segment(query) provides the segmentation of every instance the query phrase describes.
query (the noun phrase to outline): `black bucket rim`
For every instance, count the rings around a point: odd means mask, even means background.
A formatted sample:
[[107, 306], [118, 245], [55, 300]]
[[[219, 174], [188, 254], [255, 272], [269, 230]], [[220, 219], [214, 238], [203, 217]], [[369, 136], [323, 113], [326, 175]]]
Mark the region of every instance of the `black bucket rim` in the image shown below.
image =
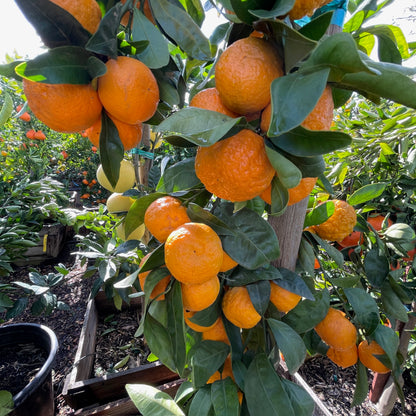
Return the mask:
[[48, 356], [41, 368], [35, 376], [20, 392], [13, 396], [14, 406], [17, 408], [26, 398], [31, 396], [39, 386], [44, 382], [51, 372], [53, 367], [58, 349], [58, 340], [54, 331], [45, 325], [33, 323], [17, 323], [15, 324], [9, 324], [0, 326], [0, 340], [4, 332], [5, 333], [18, 333], [24, 331], [29, 338], [30, 334], [37, 333], [47, 338], [48, 344]]

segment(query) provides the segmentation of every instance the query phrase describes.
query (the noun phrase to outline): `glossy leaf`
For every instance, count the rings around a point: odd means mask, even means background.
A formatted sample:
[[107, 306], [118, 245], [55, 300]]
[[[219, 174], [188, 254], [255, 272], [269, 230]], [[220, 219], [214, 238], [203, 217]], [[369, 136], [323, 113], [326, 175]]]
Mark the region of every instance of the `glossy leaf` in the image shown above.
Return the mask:
[[290, 131], [302, 123], [310, 112], [314, 109], [326, 86], [330, 69], [327, 66], [316, 71], [306, 72], [299, 71], [285, 76], [276, 78], [271, 85], [272, 114], [269, 129], [267, 133], [270, 137], [277, 136]]
[[187, 107], [173, 114], [162, 122], [157, 128], [158, 132], [180, 133], [185, 139], [199, 146], [210, 146], [226, 135], [232, 128], [238, 124], [241, 118], [233, 118], [217, 112], [193, 107]]
[[364, 402], [367, 397], [369, 389], [367, 370], [365, 366], [361, 362], [357, 362], [357, 379], [353, 398], [351, 406], [358, 406]]
[[270, 139], [274, 145], [288, 153], [298, 157], [317, 156], [333, 152], [335, 150], [344, 148], [351, 144], [351, 138], [348, 134], [338, 131], [314, 131], [298, 126], [292, 130], [277, 137], [270, 137]]
[[144, 41], [148, 41], [148, 46], [141, 52], [136, 55], [138, 59], [150, 68], [160, 68], [165, 66], [169, 63], [170, 55], [169, 57], [168, 43], [161, 33], [152, 22], [150, 22], [142, 12], [136, 7], [134, 9], [134, 13], [131, 38], [133, 42]]
[[250, 10], [250, 13], [255, 16], [261, 19], [265, 19], [269, 18], [271, 19], [282, 16], [286, 15], [293, 7], [295, 0], [287, 0], [289, 1], [279, 2], [280, 1], [275, 2], [274, 6], [269, 10]]
[[229, 203], [225, 203], [213, 212], [234, 231], [232, 235], [226, 235], [221, 238], [224, 250], [236, 261], [244, 267], [250, 269], [255, 269], [269, 263], [277, 258], [280, 252], [278, 241], [275, 232], [268, 222], [256, 213], [246, 208], [244, 208], [233, 214], [233, 204]]
[[191, 362], [192, 366], [192, 380], [195, 387], [202, 387], [213, 373], [221, 367], [229, 353], [229, 346], [223, 342], [208, 340], [203, 340], [197, 346], [192, 354]]
[[267, 322], [272, 332], [277, 345], [283, 355], [290, 374], [294, 374], [300, 367], [304, 361], [306, 356], [306, 348], [301, 336], [288, 325], [281, 321], [275, 319], [269, 318]]
[[365, 185], [354, 192], [351, 196], [347, 198], [347, 202], [352, 205], [357, 205], [365, 203], [374, 199], [381, 195], [384, 191], [388, 183], [380, 182], [376, 183]]
[[312, 398], [306, 391], [306, 390], [299, 385], [289, 380], [282, 378], [282, 384], [290, 401], [295, 415], [298, 416], [309, 416], [314, 414], [315, 404]]
[[396, 361], [396, 355], [399, 345], [399, 338], [397, 334], [393, 329], [388, 327], [384, 325], [379, 324], [374, 334], [374, 337], [377, 343], [382, 347], [393, 366]]
[[304, 281], [299, 274], [290, 270], [285, 268], [280, 267], [276, 270], [278, 270], [282, 277], [281, 279], [275, 281], [276, 284], [289, 291], [297, 294], [306, 299], [314, 300], [314, 296]]
[[207, 385], [197, 390], [197, 391], [191, 402], [188, 413], [188, 416], [209, 416], [212, 408], [211, 393], [211, 385]]
[[413, 229], [410, 225], [403, 223], [397, 223], [393, 224], [386, 229], [384, 233], [387, 242], [394, 243], [403, 243], [401, 244], [411, 243], [416, 237], [415, 231]]
[[154, 269], [162, 266], [165, 264], [164, 257], [164, 245], [162, 244], [152, 251], [150, 255], [142, 265], [139, 270], [140, 270], [140, 273]]
[[270, 298], [270, 283], [267, 281], [261, 280], [255, 283], [249, 284], [246, 287], [248, 291], [251, 301], [254, 307], [259, 314], [262, 315], [264, 314], [268, 306]]
[[127, 384], [126, 387], [127, 393], [134, 404], [143, 416], [185, 416], [185, 415], [179, 406], [175, 402], [170, 395], [154, 387], [144, 384]]
[[390, 269], [389, 266], [389, 262], [386, 256], [382, 252], [381, 254], [377, 248], [369, 250], [364, 259], [364, 267], [366, 275], [370, 283], [377, 288], [380, 288], [387, 277]]
[[333, 12], [327, 12], [319, 16], [314, 18], [309, 22], [303, 26], [299, 29], [299, 33], [308, 38], [316, 41], [320, 40], [325, 34], [331, 22], [333, 16]]
[[265, 353], [259, 353], [253, 359], [247, 371], [245, 383], [245, 397], [250, 415], [274, 416], [295, 416], [292, 406], [280, 379], [267, 357]]
[[280, 153], [274, 150], [271, 147], [267, 146], [265, 148], [269, 160], [273, 167], [276, 171], [280, 181], [286, 188], [292, 188], [298, 185], [302, 177], [302, 174], [298, 167]]
[[371, 334], [375, 330], [378, 325], [380, 319], [377, 304], [372, 296], [363, 289], [358, 287], [348, 288], [344, 289], [344, 292], [355, 313], [354, 319], [360, 327], [364, 328], [367, 334]]
[[157, 186], [157, 191], [169, 193], [187, 190], [192, 188], [200, 184], [200, 180], [198, 178], [195, 173], [195, 158], [189, 158], [180, 161], [166, 169], [163, 174]]
[[184, 52], [194, 59], [207, 60], [211, 59], [211, 51], [209, 42], [198, 26], [186, 12], [183, 8], [168, 0], [149, 0], [153, 15], [158, 23], [166, 34], [178, 44]]
[[385, 280], [381, 287], [381, 301], [383, 305], [384, 310], [388, 316], [391, 316], [400, 321], [404, 322], [408, 322], [408, 311], [392, 288], [388, 280]]
[[278, 176], [276, 176], [272, 179], [271, 186], [271, 197], [272, 201], [271, 208], [271, 215], [278, 215], [282, 214], [288, 205], [289, 197], [288, 189], [283, 185]]
[[287, 324], [300, 334], [304, 333], [314, 328], [317, 324], [323, 320], [326, 315], [329, 308], [329, 301], [330, 303], [329, 293], [326, 289], [321, 292], [314, 293], [315, 300], [313, 301], [306, 299], [300, 301], [297, 306], [286, 314], [282, 319], [283, 322]]
[[213, 383], [211, 389], [211, 398], [214, 410], [216, 415], [227, 416], [239, 416], [239, 404], [238, 400], [237, 387], [236, 385], [229, 376], [225, 379], [219, 380]]
[[308, 227], [320, 224], [324, 222], [334, 214], [335, 207], [333, 202], [328, 201], [318, 205], [318, 206], [308, 213], [305, 219], [304, 227]]
[[4, 96], [4, 101], [0, 111], [0, 127], [2, 127], [12, 114], [13, 110], [13, 101], [10, 95], [11, 94], [5, 93]]
[[282, 276], [278, 269], [272, 266], [260, 267], [252, 270], [239, 266], [234, 269], [230, 275], [226, 277], [226, 281], [227, 285], [232, 286], [242, 286], [261, 281], [265, 280], [269, 280], [282, 279]]

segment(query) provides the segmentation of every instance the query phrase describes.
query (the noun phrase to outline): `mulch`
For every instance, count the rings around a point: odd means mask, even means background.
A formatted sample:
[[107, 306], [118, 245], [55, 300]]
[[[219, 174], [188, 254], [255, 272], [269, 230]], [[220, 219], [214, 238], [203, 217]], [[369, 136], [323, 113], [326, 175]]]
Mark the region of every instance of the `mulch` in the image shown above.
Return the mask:
[[[61, 253], [58, 258], [35, 267], [37, 271], [44, 274], [55, 271], [54, 266], [59, 263], [63, 263], [71, 271], [65, 284], [57, 288], [53, 292], [70, 307], [70, 311], [56, 311], [48, 316], [34, 316], [29, 313], [25, 313], [5, 323], [30, 322], [41, 323], [52, 329], [58, 337], [59, 349], [54, 366], [53, 377], [55, 396], [56, 416], [73, 416], [75, 411], [66, 404], [62, 394], [65, 378], [71, 372], [92, 284], [93, 278], [83, 278], [87, 265], [81, 266], [71, 254], [75, 249], [75, 241], [67, 241]], [[334, 416], [348, 416], [359, 415], [364, 416], [379, 415], [375, 407], [368, 399], [360, 406], [351, 408], [351, 402], [354, 392], [356, 376], [355, 366], [345, 369], [341, 369], [330, 361], [327, 357], [318, 356], [307, 360], [299, 372]], [[102, 335], [102, 339], [108, 339], [102, 350], [97, 350], [97, 361], [95, 367], [96, 376], [103, 373], [115, 371], [114, 366], [130, 355], [131, 357], [122, 368], [134, 365], [133, 357], [141, 356], [144, 360], [149, 352], [145, 344], [137, 344], [133, 337], [137, 323], [137, 316], [126, 314], [120, 314], [116, 316], [107, 316], [100, 322], [97, 333]], [[404, 411], [397, 402], [393, 411], [392, 416], [416, 414], [416, 387], [405, 374], [405, 382], [404, 391], [406, 399], [406, 407]], [[10, 280], [26, 281], [30, 266], [16, 268]], [[130, 337], [123, 338], [121, 334], [130, 334]], [[369, 372], [369, 381], [371, 384], [371, 372]]]

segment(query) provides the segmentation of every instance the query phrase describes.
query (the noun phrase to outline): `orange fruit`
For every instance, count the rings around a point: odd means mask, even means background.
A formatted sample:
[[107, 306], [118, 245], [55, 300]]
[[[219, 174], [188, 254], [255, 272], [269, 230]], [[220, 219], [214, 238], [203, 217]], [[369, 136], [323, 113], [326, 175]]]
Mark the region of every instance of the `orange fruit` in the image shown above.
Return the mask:
[[270, 281], [271, 292], [270, 293], [270, 300], [277, 309], [281, 312], [287, 313], [291, 310], [298, 304], [302, 297], [281, 287], [272, 281]]
[[36, 117], [52, 129], [56, 131], [70, 133], [78, 132], [89, 127], [94, 124], [101, 115], [102, 105], [98, 97], [97, 91], [89, 84], [80, 85], [76, 84], [49, 84], [23, 79], [23, 88], [30, 108]]
[[317, 258], [315, 258], [314, 263], [314, 269], [320, 269], [321, 267], [319, 262]]
[[205, 340], [221, 341], [227, 344], [230, 344], [223, 322], [222, 318], [220, 316], [212, 327], [202, 333], [202, 339]]
[[289, 13], [290, 18], [294, 20], [300, 19], [305, 16], [312, 16], [315, 10], [327, 4], [333, 0], [296, 0], [294, 5], [292, 9]]
[[201, 284], [211, 279], [218, 274], [223, 260], [223, 251], [220, 239], [213, 229], [206, 224], [189, 222], [180, 226], [170, 233], [165, 243], [164, 251], [166, 265], [174, 277], [182, 283], [189, 284]]
[[[367, 218], [367, 222], [372, 225], [373, 228], [377, 231], [381, 231], [382, 229], [382, 225], [385, 218], [385, 216], [380, 214], [375, 216], [370, 216]], [[390, 227], [393, 223], [393, 221], [389, 218], [388, 217], [386, 227]]]
[[186, 207], [182, 204], [180, 200], [171, 196], [164, 196], [153, 201], [145, 211], [144, 222], [150, 233], [160, 242], [165, 242], [171, 232], [173, 231], [178, 227], [186, 223], [191, 221], [187, 214]]
[[152, 117], [156, 111], [159, 100], [159, 90], [157, 82], [151, 70], [139, 60], [125, 56], [120, 56], [116, 59], [109, 59], [106, 64], [107, 72], [98, 79], [98, 95], [104, 107], [108, 113], [122, 122], [129, 124], [137, 124], [145, 121]]
[[[171, 279], [171, 275], [167, 272], [167, 276], [158, 282], [152, 291], [150, 295], [150, 299], [155, 299], [158, 301], [165, 299], [165, 294], [160, 294], [165, 291]], [[144, 291], [145, 280], [151, 271], [152, 270], [143, 272], [138, 274], [141, 289]], [[140, 262], [139, 267], [141, 267], [150, 255], [152, 253], [149, 253], [143, 257]]]
[[[145, 0], [144, 4], [143, 5], [143, 12], [144, 14], [147, 18], [149, 20], [154, 24], [156, 24], [155, 20], [154, 20], [148, 0]], [[129, 18], [129, 13], [126, 13], [122, 18], [120, 23], [125, 26], [128, 24]], [[139, 0], [136, 5], [137, 9], [141, 10], [141, 3]], [[125, 0], [121, 0], [121, 3], [123, 4], [127, 1]]]
[[261, 317], [252, 304], [248, 290], [245, 286], [237, 286], [229, 289], [224, 295], [222, 303], [222, 310], [227, 319], [237, 327], [248, 329], [253, 327], [260, 321]]
[[69, 13], [88, 31], [92, 34], [96, 32], [100, 23], [102, 16], [101, 10], [96, 0], [50, 0], [54, 3], [64, 9]]
[[334, 213], [326, 221], [321, 224], [314, 226], [314, 230], [318, 236], [325, 240], [332, 241], [341, 241], [352, 232], [356, 222], [356, 213], [353, 207], [345, 201], [341, 200], [331, 200], [334, 204]]
[[327, 352], [328, 359], [329, 357], [334, 363], [343, 368], [347, 368], [356, 364], [358, 360], [358, 352], [356, 344], [352, 344], [349, 348], [343, 349], [336, 349], [330, 346]]
[[26, 132], [26, 137], [30, 139], [34, 139], [35, 133], [36, 133], [35, 130], [31, 129]]
[[[314, 108], [300, 125], [310, 130], [329, 130], [331, 126], [333, 118], [334, 105], [332, 95], [332, 91], [331, 87], [327, 86]], [[268, 131], [271, 119], [272, 111], [271, 103], [269, 103], [262, 112], [261, 116], [260, 127], [261, 131], [266, 132]]]
[[199, 284], [181, 284], [182, 298], [184, 308], [190, 311], [200, 311], [207, 308], [214, 303], [220, 291], [220, 282], [217, 276], [215, 276], [203, 283]]
[[358, 355], [361, 363], [366, 367], [375, 372], [380, 373], [387, 373], [391, 371], [388, 367], [383, 364], [375, 355], [384, 355], [385, 353], [384, 349], [374, 340], [369, 343], [364, 339], [358, 346]]
[[190, 107], [195, 107], [209, 110], [218, 112], [234, 118], [239, 116], [238, 114], [228, 109], [222, 102], [217, 89], [214, 86], [213, 88], [209, 88], [199, 91], [191, 100], [189, 104]]
[[230, 270], [238, 265], [238, 263], [231, 258], [224, 250], [223, 252], [223, 261], [220, 270], [220, 272], [225, 272]]
[[270, 184], [275, 172], [266, 154], [264, 141], [262, 137], [250, 130], [244, 129], [235, 135], [207, 147], [199, 147], [197, 153], [195, 161], [195, 168], [196, 174], [208, 191], [220, 198], [234, 202], [250, 200], [263, 192]]
[[231, 377], [234, 381], [234, 377], [232, 369], [232, 364], [231, 357], [229, 356], [228, 355], [223, 365], [223, 368], [221, 372], [218, 370], [210, 377], [206, 383], [206, 384], [210, 384], [218, 380], [224, 379], [227, 377]]
[[271, 83], [274, 79], [283, 75], [283, 68], [282, 61], [273, 45], [266, 40], [254, 37], [247, 37], [236, 41], [229, 46], [222, 54], [217, 61], [215, 69], [215, 83], [221, 99], [225, 106], [238, 114], [244, 115], [257, 112], [263, 110], [271, 100], [270, 90]]
[[347, 319], [342, 311], [330, 307], [327, 314], [323, 320], [315, 326], [315, 330], [324, 342], [335, 349], [345, 349], [349, 348], [356, 343], [357, 331], [354, 325]]
[[[119, 136], [122, 143], [125, 151], [130, 150], [133, 148], [137, 147], [140, 143], [142, 136], [142, 123], [134, 124], [130, 124], [124, 123], [118, 120], [114, 116], [109, 115], [110, 119], [112, 120], [116, 127], [118, 131]], [[94, 146], [99, 147], [99, 142], [101, 131], [102, 121], [100, 117], [92, 126], [85, 130], [86, 134], [88, 138]]]
[[337, 243], [342, 247], [347, 247], [356, 246], [362, 243], [363, 241], [363, 237], [361, 232], [357, 231], [354, 231], [351, 233], [342, 240]]
[[215, 322], [211, 325], [207, 327], [199, 325], [195, 323], [190, 320], [196, 312], [190, 311], [186, 311], [188, 310], [184, 309], [184, 319], [186, 324], [192, 329], [197, 332], [204, 332], [209, 330], [213, 328], [217, 323], [217, 321], [222, 318], [220, 318]]
[[31, 117], [29, 113], [27, 112], [23, 113], [20, 117], [19, 115], [19, 119], [24, 120], [22, 121], [29, 122], [31, 119]]
[[39, 130], [35, 132], [34, 137], [35, 139], [40, 140], [44, 140], [46, 139], [46, 135], [40, 130]]

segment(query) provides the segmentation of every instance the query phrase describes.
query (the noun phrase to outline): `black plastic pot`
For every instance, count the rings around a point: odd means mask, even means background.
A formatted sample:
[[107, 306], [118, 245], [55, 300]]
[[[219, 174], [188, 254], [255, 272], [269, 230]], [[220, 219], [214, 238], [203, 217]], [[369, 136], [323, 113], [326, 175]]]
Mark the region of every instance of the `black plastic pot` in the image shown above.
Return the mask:
[[39, 371], [31, 381], [18, 393], [13, 398], [15, 407], [12, 415], [19, 416], [54, 416], [54, 395], [52, 379], [52, 370], [55, 358], [58, 348], [58, 341], [54, 332], [49, 328], [43, 325], [27, 323], [21, 323], [7, 325], [0, 327], [0, 346], [7, 347], [20, 344], [33, 343], [44, 351], [49, 355]]

